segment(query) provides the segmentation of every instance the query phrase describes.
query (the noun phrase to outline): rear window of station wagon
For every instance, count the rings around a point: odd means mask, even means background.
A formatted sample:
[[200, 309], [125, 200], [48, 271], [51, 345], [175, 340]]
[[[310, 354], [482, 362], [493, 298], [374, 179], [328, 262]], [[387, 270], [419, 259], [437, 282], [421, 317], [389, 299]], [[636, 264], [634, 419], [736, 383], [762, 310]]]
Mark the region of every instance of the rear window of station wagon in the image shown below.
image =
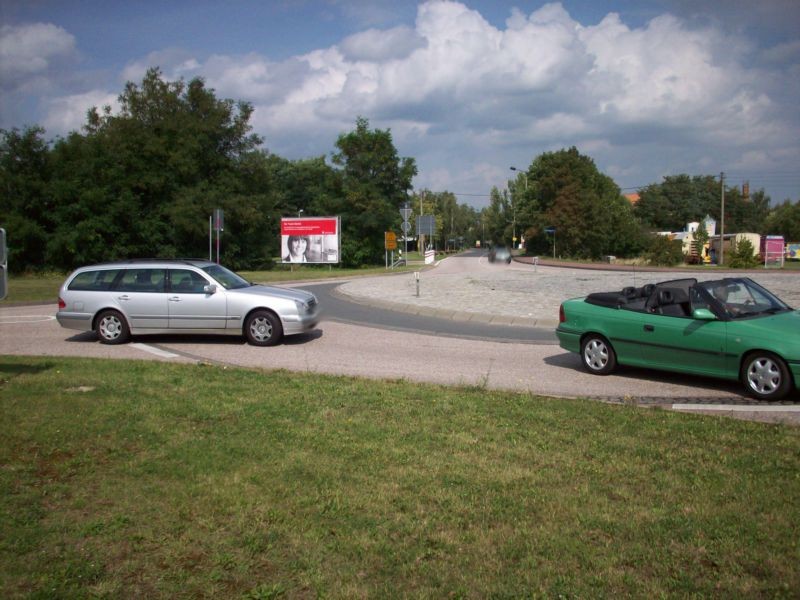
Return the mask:
[[104, 291], [111, 290], [114, 281], [122, 269], [110, 269], [108, 270], [102, 270], [88, 271], [78, 274], [69, 284], [68, 289], [75, 291]]

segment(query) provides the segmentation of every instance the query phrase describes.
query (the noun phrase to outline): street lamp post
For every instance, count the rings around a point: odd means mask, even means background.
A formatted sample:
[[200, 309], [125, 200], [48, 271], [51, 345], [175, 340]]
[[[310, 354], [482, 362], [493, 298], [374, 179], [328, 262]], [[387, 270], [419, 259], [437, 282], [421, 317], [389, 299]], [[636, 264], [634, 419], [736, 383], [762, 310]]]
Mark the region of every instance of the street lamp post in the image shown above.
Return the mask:
[[527, 173], [523, 171], [518, 170], [516, 167], [512, 166], [511, 165], [510, 170], [514, 171], [518, 171], [524, 178], [525, 185], [525, 189], [527, 192], [528, 184]]

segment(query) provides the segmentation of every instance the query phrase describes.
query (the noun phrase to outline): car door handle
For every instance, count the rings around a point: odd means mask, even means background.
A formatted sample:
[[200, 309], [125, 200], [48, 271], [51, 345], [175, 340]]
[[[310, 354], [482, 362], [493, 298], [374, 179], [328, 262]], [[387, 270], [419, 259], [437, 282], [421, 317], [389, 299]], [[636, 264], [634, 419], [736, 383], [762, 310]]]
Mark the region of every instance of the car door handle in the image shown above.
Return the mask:
[[652, 325], [647, 324], [645, 325], [644, 326], [644, 330], [647, 332], [653, 332], [655, 331], [655, 327]]
[[180, 302], [181, 300], [182, 299], [178, 296], [174, 296], [167, 299], [171, 302]]
[[118, 300], [123, 301], [127, 301], [131, 298], [127, 295], [123, 295], [118, 297]]

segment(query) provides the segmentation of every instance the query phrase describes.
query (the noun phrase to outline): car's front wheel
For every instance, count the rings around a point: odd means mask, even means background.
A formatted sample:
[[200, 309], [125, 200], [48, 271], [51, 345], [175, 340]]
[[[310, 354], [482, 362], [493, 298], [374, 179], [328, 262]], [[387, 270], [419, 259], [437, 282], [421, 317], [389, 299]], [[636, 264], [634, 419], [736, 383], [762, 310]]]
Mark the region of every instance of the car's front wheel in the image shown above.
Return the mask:
[[244, 333], [247, 340], [250, 344], [258, 346], [272, 346], [278, 343], [282, 336], [282, 326], [279, 318], [272, 313], [266, 310], [257, 310], [250, 314], [244, 326]]
[[616, 368], [616, 355], [614, 350], [610, 343], [602, 336], [595, 334], [589, 334], [583, 339], [581, 349], [582, 362], [585, 368], [591, 373], [599, 375], [608, 375]]
[[792, 381], [787, 367], [783, 360], [774, 354], [766, 352], [760, 352], [749, 355], [744, 361], [741, 374], [743, 384], [751, 395], [761, 400], [777, 400], [786, 396], [791, 389]]
[[130, 329], [123, 315], [114, 310], [107, 310], [98, 315], [95, 324], [95, 330], [100, 342], [106, 344], [121, 344], [127, 342], [130, 336]]

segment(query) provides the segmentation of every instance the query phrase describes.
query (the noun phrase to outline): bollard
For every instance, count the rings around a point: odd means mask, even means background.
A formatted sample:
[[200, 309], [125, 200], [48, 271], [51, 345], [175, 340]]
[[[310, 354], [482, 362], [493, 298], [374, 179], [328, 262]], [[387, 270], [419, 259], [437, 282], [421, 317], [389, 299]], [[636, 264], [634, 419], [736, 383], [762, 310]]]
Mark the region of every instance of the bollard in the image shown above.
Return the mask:
[[416, 297], [420, 297], [420, 274], [418, 271], [414, 272], [416, 283]]

